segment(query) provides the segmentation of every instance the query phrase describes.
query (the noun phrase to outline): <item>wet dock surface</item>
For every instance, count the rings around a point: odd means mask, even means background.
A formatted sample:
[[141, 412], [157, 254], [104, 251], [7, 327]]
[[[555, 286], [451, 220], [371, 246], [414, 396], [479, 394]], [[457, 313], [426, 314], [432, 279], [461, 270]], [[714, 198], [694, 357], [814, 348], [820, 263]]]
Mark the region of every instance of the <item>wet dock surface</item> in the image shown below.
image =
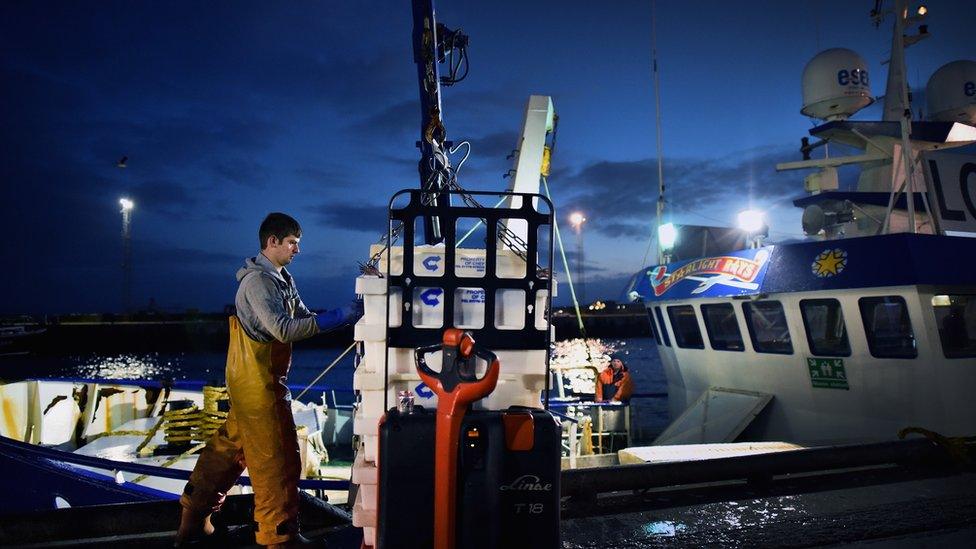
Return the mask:
[[691, 488], [682, 491], [666, 490], [648, 491], [637, 494], [613, 494], [599, 498], [588, 507], [562, 519], [563, 548], [614, 547], [818, 547], [824, 546], [913, 547], [976, 547], [976, 474], [968, 473], [939, 476], [927, 472], [893, 471], [852, 471], [826, 476], [819, 475], [765, 482]]
[[[940, 547], [974, 547], [976, 538], [976, 472], [947, 469], [889, 467], [776, 477], [603, 494], [587, 501], [567, 500], [561, 522], [562, 548], [650, 547]], [[0, 545], [14, 547], [172, 547], [180, 509], [175, 500], [144, 503], [50, 511], [17, 517], [0, 517]], [[319, 540], [315, 547], [358, 548], [361, 542], [361, 531], [348, 524], [348, 515], [321, 506], [310, 508], [303, 502], [304, 534]], [[208, 546], [231, 547], [256, 547], [249, 523], [250, 503], [246, 496], [233, 496], [224, 510], [240, 519], [230, 527], [229, 534]]]

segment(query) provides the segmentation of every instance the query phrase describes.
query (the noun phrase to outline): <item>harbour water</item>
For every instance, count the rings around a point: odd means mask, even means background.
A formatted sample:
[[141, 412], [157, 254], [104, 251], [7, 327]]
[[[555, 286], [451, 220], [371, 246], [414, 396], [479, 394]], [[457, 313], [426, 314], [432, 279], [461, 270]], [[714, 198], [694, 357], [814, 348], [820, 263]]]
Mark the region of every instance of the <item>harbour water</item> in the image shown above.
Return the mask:
[[[0, 377], [7, 380], [23, 378], [76, 378], [182, 380], [212, 381], [223, 384], [226, 353], [217, 351], [196, 351], [191, 352], [109, 353], [51, 353], [0, 357]], [[666, 427], [668, 420], [666, 397], [641, 397], [642, 394], [661, 394], [666, 392], [666, 382], [653, 338], [629, 338], [618, 340], [603, 340], [624, 356], [635, 382], [635, 397], [632, 403], [632, 444], [647, 444]], [[294, 352], [289, 384], [304, 386], [312, 381], [341, 354], [343, 348], [310, 348], [297, 344]], [[354, 356], [350, 353], [316, 384], [334, 390], [336, 401], [341, 404], [351, 404], [354, 398], [352, 387]]]

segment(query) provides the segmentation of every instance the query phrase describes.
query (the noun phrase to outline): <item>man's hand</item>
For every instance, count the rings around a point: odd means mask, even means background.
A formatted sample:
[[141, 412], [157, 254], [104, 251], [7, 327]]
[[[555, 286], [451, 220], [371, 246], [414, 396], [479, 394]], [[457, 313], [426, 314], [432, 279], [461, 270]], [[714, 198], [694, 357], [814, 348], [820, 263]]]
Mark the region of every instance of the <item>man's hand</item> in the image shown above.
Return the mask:
[[357, 299], [339, 308], [330, 310], [316, 315], [316, 324], [320, 333], [332, 330], [348, 324], [355, 323], [363, 314], [363, 303], [361, 299]]
[[364, 305], [363, 300], [359, 298], [345, 305], [340, 308], [343, 316], [343, 324], [353, 324], [358, 321], [358, 319], [362, 317], [364, 313]]

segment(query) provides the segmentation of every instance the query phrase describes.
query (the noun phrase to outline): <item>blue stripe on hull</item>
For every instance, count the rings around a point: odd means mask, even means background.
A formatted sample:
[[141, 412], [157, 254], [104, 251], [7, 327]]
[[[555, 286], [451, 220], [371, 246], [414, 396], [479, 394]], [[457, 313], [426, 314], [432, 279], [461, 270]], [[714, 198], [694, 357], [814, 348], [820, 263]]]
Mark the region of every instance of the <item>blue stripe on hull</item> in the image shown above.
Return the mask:
[[723, 297], [805, 291], [912, 285], [976, 285], [976, 239], [971, 238], [900, 233], [887, 235], [771, 246], [753, 250], [741, 250], [720, 256], [649, 267], [636, 274], [627, 292], [636, 291], [646, 301], [674, 300], [701, 297]]
[[72, 506], [82, 506], [157, 500], [164, 499], [177, 499], [177, 495], [128, 483], [119, 486], [113, 478], [52, 460], [41, 459], [18, 452], [16, 447], [2, 443], [0, 447], [0, 468], [4, 476], [4, 493], [0, 501], [0, 514], [55, 509], [55, 497], [61, 497]]
[[[763, 293], [929, 284], [934, 285], [976, 285], [976, 238], [900, 234], [797, 244], [776, 247], [768, 273], [762, 285]], [[839, 273], [816, 277], [814, 270], [815, 261], [823, 251], [841, 250], [846, 257], [846, 266]]]

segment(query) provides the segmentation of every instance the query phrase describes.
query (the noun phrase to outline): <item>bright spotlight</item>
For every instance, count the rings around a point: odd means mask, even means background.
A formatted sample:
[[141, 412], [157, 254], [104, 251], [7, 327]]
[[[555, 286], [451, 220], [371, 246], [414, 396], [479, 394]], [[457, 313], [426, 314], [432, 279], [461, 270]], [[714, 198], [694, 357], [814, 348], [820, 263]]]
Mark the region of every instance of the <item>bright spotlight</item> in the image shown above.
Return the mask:
[[921, 5], [917, 10], [917, 14], [920, 16], [923, 16], [927, 14], [927, 8], [925, 5]]
[[658, 227], [658, 235], [660, 247], [663, 249], [672, 249], [678, 237], [678, 232], [674, 224], [669, 222]]
[[739, 213], [737, 219], [739, 228], [748, 233], [752, 234], [759, 233], [765, 225], [763, 212], [758, 210], [746, 210]]
[[134, 207], [134, 202], [127, 198], [122, 198], [118, 201], [124, 212], [125, 211], [132, 210]]
[[569, 217], [569, 221], [575, 228], [579, 228], [586, 219], [581, 212], [573, 212]]

